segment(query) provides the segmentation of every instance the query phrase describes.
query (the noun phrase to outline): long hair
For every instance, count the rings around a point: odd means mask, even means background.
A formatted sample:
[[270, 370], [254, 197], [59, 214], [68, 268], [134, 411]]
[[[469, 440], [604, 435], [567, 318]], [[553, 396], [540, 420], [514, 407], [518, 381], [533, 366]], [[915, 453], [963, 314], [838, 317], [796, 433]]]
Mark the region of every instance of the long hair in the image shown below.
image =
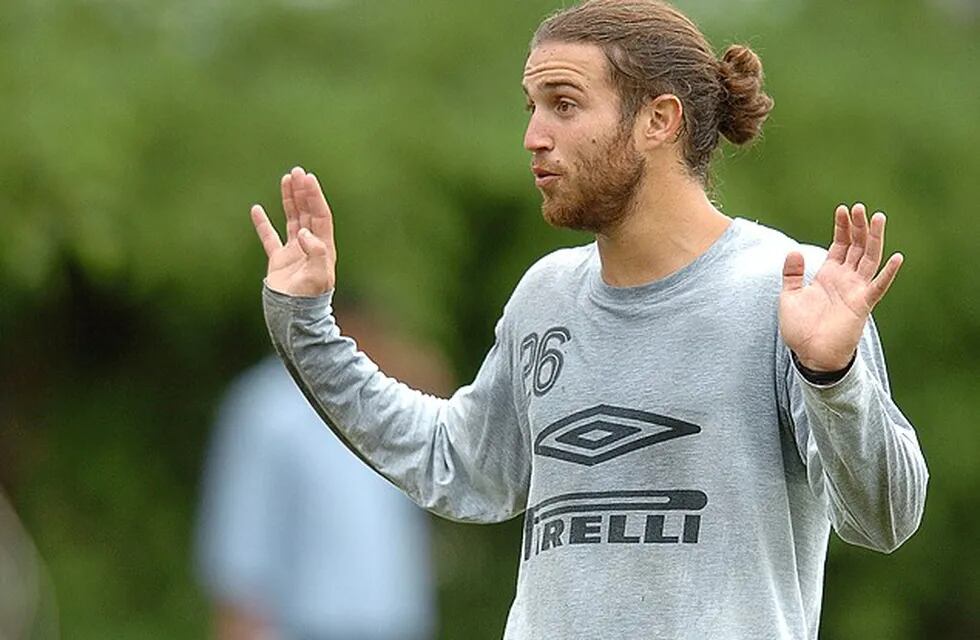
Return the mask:
[[608, 60], [613, 83], [620, 97], [624, 123], [632, 120], [646, 101], [664, 94], [673, 94], [681, 101], [683, 108], [683, 127], [684, 161], [691, 174], [706, 183], [709, 164], [722, 135], [735, 144], [745, 144], [759, 135], [763, 123], [773, 106], [773, 101], [762, 89], [762, 65], [757, 55], [748, 47], [732, 44], [718, 60], [707, 40], [693, 22], [669, 4], [656, 0], [589, 0], [579, 5], [559, 11], [548, 18], [539, 26], [531, 42], [532, 48], [544, 42], [570, 42], [594, 44], [600, 47]]

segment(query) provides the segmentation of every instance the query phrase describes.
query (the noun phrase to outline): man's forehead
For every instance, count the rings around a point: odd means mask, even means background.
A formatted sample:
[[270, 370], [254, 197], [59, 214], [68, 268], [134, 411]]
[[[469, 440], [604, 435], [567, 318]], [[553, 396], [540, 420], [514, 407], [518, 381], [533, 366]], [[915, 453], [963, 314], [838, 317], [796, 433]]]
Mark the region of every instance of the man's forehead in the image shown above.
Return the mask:
[[547, 42], [537, 45], [531, 52], [524, 67], [523, 82], [525, 90], [530, 90], [533, 86], [549, 84], [557, 82], [579, 85], [583, 88], [602, 83], [607, 76], [607, 62], [601, 49], [597, 45], [581, 43], [560, 43]]

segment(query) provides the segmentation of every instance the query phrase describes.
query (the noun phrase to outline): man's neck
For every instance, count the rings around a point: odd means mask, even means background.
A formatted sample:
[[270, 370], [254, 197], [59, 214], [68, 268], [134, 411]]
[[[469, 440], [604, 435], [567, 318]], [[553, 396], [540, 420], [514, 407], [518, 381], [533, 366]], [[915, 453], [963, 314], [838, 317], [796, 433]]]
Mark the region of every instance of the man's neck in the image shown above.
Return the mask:
[[656, 185], [645, 179], [645, 185], [637, 194], [632, 207], [633, 211], [617, 227], [595, 234], [602, 267], [602, 278], [609, 285], [619, 287], [637, 286], [661, 279], [688, 265], [705, 252], [725, 231], [731, 223], [730, 219], [714, 207], [700, 185], [685, 177], [675, 176]]

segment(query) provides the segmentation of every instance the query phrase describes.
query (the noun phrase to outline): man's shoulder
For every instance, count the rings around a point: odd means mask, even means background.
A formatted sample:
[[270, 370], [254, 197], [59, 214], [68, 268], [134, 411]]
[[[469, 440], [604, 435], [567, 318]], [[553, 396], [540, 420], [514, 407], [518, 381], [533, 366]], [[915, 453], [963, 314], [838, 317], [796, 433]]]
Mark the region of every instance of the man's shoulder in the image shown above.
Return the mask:
[[781, 231], [758, 222], [745, 219], [739, 219], [741, 243], [735, 258], [739, 265], [748, 272], [768, 273], [773, 272], [781, 274], [786, 255], [792, 251], [798, 251], [803, 254], [808, 276], [814, 274], [826, 258], [827, 250], [821, 247], [799, 242]]
[[505, 307], [504, 317], [524, 316], [530, 311], [542, 310], [543, 305], [555, 303], [561, 297], [573, 296], [587, 280], [591, 265], [597, 258], [595, 254], [595, 244], [591, 244], [557, 249], [538, 259], [525, 272], [514, 289]]
[[529, 267], [525, 274], [525, 278], [533, 278], [545, 275], [568, 274], [587, 265], [595, 256], [596, 249], [595, 242], [569, 247], [564, 247], [554, 250], [540, 258]]
[[522, 295], [546, 293], [567, 289], [571, 283], [581, 281], [587, 274], [591, 261], [595, 259], [595, 243], [557, 249], [540, 258], [528, 268], [515, 289], [514, 295]]

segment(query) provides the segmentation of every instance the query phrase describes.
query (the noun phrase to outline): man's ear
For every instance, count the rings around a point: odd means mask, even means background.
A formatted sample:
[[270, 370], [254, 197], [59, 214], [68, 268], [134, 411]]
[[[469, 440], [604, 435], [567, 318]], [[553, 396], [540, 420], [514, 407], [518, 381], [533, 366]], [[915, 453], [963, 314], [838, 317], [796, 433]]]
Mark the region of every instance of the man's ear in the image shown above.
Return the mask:
[[683, 128], [683, 105], [679, 98], [672, 94], [663, 94], [654, 98], [649, 99], [639, 111], [636, 122], [637, 144], [638, 150], [650, 150], [671, 144], [677, 141]]

